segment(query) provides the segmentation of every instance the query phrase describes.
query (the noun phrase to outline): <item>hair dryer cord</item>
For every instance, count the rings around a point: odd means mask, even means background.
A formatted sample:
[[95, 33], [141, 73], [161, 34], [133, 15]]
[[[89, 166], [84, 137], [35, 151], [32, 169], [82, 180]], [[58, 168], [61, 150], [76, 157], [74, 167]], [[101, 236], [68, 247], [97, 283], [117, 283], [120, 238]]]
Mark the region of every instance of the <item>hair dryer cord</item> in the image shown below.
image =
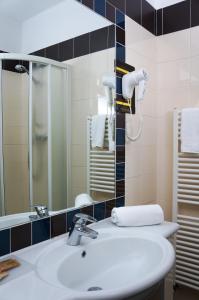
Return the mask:
[[[140, 102], [137, 102], [137, 110], [139, 118], [139, 125], [136, 135], [132, 137], [129, 135], [127, 129], [126, 130], [126, 135], [129, 140], [133, 142], [137, 140], [140, 136], [142, 132], [143, 126], [143, 118], [140, 108]], [[131, 117], [133, 115], [132, 112], [130, 100], [128, 100], [130, 109], [130, 113]]]

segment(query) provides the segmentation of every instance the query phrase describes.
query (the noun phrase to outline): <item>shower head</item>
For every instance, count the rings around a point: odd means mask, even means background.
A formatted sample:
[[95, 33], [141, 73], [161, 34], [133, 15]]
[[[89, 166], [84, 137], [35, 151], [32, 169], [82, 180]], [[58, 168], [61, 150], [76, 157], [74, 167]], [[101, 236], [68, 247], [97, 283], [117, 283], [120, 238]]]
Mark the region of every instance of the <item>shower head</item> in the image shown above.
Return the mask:
[[29, 72], [25, 66], [18, 64], [15, 66], [15, 70], [19, 72], [19, 73], [23, 73], [26, 72], [29, 76]]

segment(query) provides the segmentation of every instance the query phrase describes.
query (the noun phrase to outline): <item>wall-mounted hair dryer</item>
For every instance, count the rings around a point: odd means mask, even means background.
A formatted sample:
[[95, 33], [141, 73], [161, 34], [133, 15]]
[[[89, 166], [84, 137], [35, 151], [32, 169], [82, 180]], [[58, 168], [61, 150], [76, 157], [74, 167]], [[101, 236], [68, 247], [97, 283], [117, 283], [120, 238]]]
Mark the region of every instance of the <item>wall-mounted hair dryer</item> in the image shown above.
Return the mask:
[[130, 137], [127, 132], [127, 138], [131, 141], [136, 141], [140, 136], [142, 131], [143, 125], [143, 117], [140, 110], [140, 106], [138, 104], [140, 101], [144, 99], [144, 97], [146, 89], [146, 83], [149, 77], [147, 71], [143, 69], [139, 69], [141, 70], [131, 72], [123, 76], [122, 81], [122, 88], [123, 98], [127, 100], [129, 104], [130, 112], [132, 115], [132, 110], [131, 101], [135, 87], [138, 86], [138, 91], [136, 99], [137, 105], [140, 123], [139, 121], [139, 127], [136, 135], [132, 137]]
[[105, 88], [106, 98], [107, 96], [108, 104], [111, 108], [113, 104], [113, 95], [112, 90], [116, 88], [116, 81], [115, 76], [109, 75], [104, 75], [102, 79], [102, 83]]
[[135, 87], [138, 86], [138, 90], [137, 99], [135, 100], [139, 101], [143, 100], [146, 88], [146, 83], [148, 79], [148, 75], [146, 71], [147, 70], [141, 69], [140, 70], [131, 72], [123, 76], [122, 81], [122, 85], [123, 99], [124, 97], [127, 101], [128, 100], [132, 98]]

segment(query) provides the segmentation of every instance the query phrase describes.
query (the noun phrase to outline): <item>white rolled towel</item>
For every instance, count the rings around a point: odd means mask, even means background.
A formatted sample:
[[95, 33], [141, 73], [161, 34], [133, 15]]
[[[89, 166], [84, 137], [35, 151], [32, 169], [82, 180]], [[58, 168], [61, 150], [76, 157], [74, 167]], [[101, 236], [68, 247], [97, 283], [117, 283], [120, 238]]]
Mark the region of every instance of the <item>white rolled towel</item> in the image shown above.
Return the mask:
[[133, 226], [141, 226], [154, 225], [163, 223], [164, 219], [164, 214], [162, 208], [158, 205], [141, 205], [137, 206], [130, 206], [115, 208], [113, 208], [111, 218], [112, 216], [112, 222], [116, 224], [118, 226], [124, 227]]

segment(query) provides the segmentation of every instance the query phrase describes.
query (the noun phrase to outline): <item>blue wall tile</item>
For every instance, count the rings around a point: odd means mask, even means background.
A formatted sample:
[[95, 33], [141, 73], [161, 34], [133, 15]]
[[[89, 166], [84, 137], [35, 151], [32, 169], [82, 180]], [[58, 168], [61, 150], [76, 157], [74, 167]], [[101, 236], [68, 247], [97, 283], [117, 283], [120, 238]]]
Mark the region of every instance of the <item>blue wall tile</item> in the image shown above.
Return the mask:
[[123, 197], [119, 197], [121, 198], [117, 198], [116, 201], [116, 207], [123, 207], [125, 204], [125, 198]]
[[117, 94], [123, 95], [122, 94], [122, 78], [120, 77], [116, 77], [116, 90]]
[[111, 216], [112, 209], [116, 206], [115, 199], [110, 200], [106, 201], [106, 208], [105, 217], [108, 218]]
[[116, 180], [120, 180], [125, 178], [125, 163], [119, 163], [121, 164], [116, 164]]
[[50, 218], [46, 218], [44, 219], [32, 222], [32, 244], [36, 244], [46, 240], [50, 238]]
[[125, 16], [122, 12], [117, 9], [116, 10], [116, 25], [120, 26], [121, 28], [125, 29]]
[[125, 47], [117, 43], [116, 44], [116, 59], [122, 61], [120, 62], [125, 62]]
[[119, 146], [124, 146], [125, 144], [125, 130], [123, 129], [116, 129], [116, 145]]
[[105, 202], [100, 203], [96, 204], [94, 206], [94, 218], [95, 218], [99, 221], [105, 218]]
[[94, 5], [95, 11], [100, 14], [100, 15], [105, 16], [105, 0], [95, 0]]
[[2, 256], [10, 253], [10, 229], [5, 229], [7, 230], [1, 230], [0, 233], [0, 256]]

